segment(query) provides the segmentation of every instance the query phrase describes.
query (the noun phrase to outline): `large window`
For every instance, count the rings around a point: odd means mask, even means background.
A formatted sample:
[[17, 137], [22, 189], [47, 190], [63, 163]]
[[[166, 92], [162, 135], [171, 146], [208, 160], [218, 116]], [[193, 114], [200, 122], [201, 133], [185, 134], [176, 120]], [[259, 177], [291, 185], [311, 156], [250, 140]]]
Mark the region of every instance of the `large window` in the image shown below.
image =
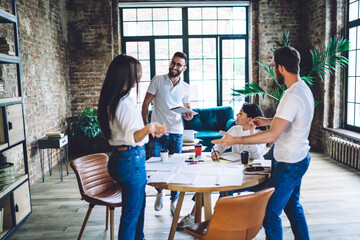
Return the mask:
[[238, 89], [244, 86], [247, 79], [248, 49], [247, 6], [204, 6], [188, 5], [180, 7], [176, 6], [166, 7], [124, 6], [120, 4], [121, 22], [121, 35], [123, 52], [139, 59], [143, 67], [143, 75], [140, 86], [138, 103], [141, 105], [151, 78], [155, 75], [168, 73], [169, 63], [175, 51], [184, 51], [189, 56], [188, 69], [182, 76], [191, 86], [191, 104], [193, 108], [200, 108], [230, 105], [237, 113], [240, 109], [239, 102], [232, 102], [232, 89]]
[[360, 6], [358, 0], [355, 1], [351, 0], [349, 2], [349, 36], [350, 46], [349, 53], [348, 76], [347, 82], [346, 111], [346, 119], [345, 126], [350, 129], [360, 131], [360, 15], [359, 10]]

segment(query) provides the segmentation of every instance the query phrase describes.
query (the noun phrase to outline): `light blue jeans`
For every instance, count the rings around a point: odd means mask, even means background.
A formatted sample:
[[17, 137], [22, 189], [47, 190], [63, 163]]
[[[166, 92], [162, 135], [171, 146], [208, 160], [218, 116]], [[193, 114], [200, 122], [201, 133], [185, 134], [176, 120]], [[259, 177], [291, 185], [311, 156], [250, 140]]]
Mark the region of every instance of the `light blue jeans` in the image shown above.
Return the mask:
[[287, 216], [290, 222], [292, 230], [296, 240], [310, 240], [308, 228], [303, 209], [299, 201], [300, 195], [300, 190], [302, 178], [309, 166], [310, 160], [309, 152], [305, 159], [297, 163], [292, 163], [292, 164], [275, 161], [273, 173], [270, 179], [270, 187], [274, 187], [275, 191], [269, 201], [266, 212], [263, 224], [266, 234], [266, 239], [279, 240], [283, 240], [282, 224], [280, 216], [283, 210]]
[[110, 156], [108, 164], [108, 170], [111, 177], [119, 183], [122, 189], [122, 209], [121, 218], [118, 236], [118, 240], [143, 240], [144, 236], [143, 232], [144, 224], [145, 194], [146, 177], [145, 162], [145, 151], [144, 147], [129, 147], [129, 149], [125, 151], [119, 151], [114, 148]]
[[[183, 135], [181, 134], [169, 134], [168, 136], [164, 135], [160, 138], [153, 138], [153, 139], [149, 144], [150, 156], [153, 157], [160, 157], [160, 150], [163, 149], [167, 149], [169, 150], [169, 154], [180, 153], [182, 152], [183, 139]], [[170, 200], [175, 202], [178, 198], [178, 192], [174, 191], [171, 191]], [[163, 191], [162, 190], [162, 189], [155, 188], [159, 192]]]

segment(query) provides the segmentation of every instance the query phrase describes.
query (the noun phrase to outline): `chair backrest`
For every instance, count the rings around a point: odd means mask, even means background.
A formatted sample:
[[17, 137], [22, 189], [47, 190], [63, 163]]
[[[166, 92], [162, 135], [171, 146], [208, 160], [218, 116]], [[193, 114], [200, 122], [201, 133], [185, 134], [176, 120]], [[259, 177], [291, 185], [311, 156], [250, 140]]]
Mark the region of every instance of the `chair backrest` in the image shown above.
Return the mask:
[[105, 153], [101, 153], [83, 156], [72, 161], [70, 165], [74, 171], [76, 175], [81, 195], [86, 201], [88, 197], [93, 197], [100, 194], [109, 189], [113, 188], [118, 184], [110, 176], [107, 169], [108, 157]]
[[274, 192], [274, 188], [269, 188], [262, 191], [257, 192], [253, 194], [239, 196], [225, 197], [218, 200], [215, 207], [214, 212], [209, 224], [208, 229], [203, 238], [209, 240], [213, 239], [232, 240], [251, 239], [255, 237], [261, 228], [265, 214], [266, 207], [269, 199]]

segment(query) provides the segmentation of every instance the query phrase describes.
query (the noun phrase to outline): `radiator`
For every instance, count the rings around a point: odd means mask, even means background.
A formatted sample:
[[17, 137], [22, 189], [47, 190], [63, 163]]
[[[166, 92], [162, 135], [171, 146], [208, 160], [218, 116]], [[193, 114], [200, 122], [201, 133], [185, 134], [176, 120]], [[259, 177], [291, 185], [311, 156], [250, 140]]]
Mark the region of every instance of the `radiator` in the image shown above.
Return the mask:
[[331, 136], [333, 137], [330, 137], [330, 157], [338, 161], [354, 168], [360, 170], [360, 145], [340, 138]]

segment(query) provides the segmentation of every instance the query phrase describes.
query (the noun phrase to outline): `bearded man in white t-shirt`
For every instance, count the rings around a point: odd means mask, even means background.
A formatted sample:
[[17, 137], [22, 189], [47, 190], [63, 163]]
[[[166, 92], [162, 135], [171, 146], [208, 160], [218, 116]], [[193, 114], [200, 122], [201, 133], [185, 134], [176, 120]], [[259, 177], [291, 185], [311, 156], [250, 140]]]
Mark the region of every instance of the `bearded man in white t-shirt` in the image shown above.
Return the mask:
[[274, 142], [274, 156], [275, 160], [273, 173], [270, 179], [270, 186], [276, 189], [269, 201], [263, 224], [266, 234], [266, 239], [282, 240], [282, 225], [280, 216], [283, 210], [289, 219], [295, 239], [310, 239], [307, 225], [303, 209], [299, 201], [300, 195], [300, 190], [302, 178], [308, 168], [310, 161], [309, 150], [310, 148], [308, 139], [314, 112], [314, 99], [310, 89], [300, 77], [299, 72], [300, 55], [297, 50], [291, 47], [283, 47], [275, 51], [272, 63], [278, 84], [285, 84], [287, 88], [278, 105], [274, 118], [263, 118], [259, 117], [254, 119], [255, 125], [262, 126], [270, 125], [270, 129], [260, 133], [244, 137], [234, 137], [225, 132], [221, 131], [225, 136], [221, 139], [212, 141], [212, 143], [217, 143], [225, 145], [242, 144], [250, 144], [269, 143]]
[[[181, 79], [181, 75], [187, 68], [187, 55], [182, 52], [176, 52], [170, 62], [168, 73], [163, 75], [156, 75], [151, 81], [144, 99], [142, 107], [142, 115], [144, 123], [148, 123], [149, 104], [153, 101], [153, 109], [151, 118], [151, 122], [158, 122], [165, 123], [167, 127], [167, 134], [160, 138], [154, 138], [149, 143], [150, 156], [159, 158], [161, 149], [169, 149], [169, 154], [182, 153], [183, 135], [184, 126], [183, 128], [182, 115], [185, 120], [191, 120], [193, 117], [191, 113], [184, 113], [181, 115], [169, 109], [180, 106], [183, 106], [191, 110], [190, 101], [190, 85]], [[162, 189], [157, 189], [158, 192], [155, 200], [154, 209], [159, 212], [163, 206], [163, 199], [164, 195]], [[175, 203], [178, 197], [178, 192], [171, 191], [170, 201], [171, 199], [170, 210], [174, 214], [176, 206]]]

